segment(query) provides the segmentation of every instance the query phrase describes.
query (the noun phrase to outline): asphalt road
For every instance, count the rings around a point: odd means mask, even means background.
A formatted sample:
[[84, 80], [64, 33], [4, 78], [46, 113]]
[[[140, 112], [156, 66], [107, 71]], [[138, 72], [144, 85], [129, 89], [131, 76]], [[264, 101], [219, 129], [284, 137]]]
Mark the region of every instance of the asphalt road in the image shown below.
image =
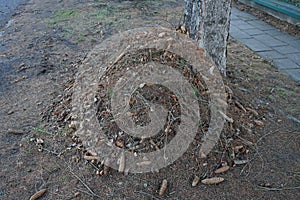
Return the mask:
[[0, 0], [0, 28], [3, 28], [9, 19], [11, 15], [15, 13], [20, 5], [28, 0]]

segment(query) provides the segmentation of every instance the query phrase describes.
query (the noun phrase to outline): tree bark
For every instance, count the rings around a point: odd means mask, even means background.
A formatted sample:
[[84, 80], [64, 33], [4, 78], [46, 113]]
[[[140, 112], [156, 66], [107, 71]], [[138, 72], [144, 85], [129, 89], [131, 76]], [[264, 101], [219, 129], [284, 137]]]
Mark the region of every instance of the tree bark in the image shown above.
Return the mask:
[[231, 0], [185, 0], [185, 7], [184, 26], [189, 32], [190, 37], [198, 42], [200, 48], [204, 48], [206, 54], [216, 65], [219, 69], [222, 74], [226, 76], [226, 63], [227, 47], [227, 43], [229, 32], [230, 21], [231, 5]]

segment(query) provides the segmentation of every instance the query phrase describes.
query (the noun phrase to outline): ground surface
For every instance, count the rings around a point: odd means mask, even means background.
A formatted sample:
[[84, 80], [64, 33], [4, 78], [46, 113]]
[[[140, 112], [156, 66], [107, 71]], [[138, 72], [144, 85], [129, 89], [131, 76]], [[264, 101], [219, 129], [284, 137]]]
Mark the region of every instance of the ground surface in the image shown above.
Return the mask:
[[[89, 51], [106, 38], [117, 32], [137, 27], [158, 25], [175, 29], [182, 15], [182, 2], [170, 1], [65, 1], [30, 0], [14, 18], [14, 23], [6, 29], [1, 37], [0, 56], [1, 60], [0, 121], [0, 166], [0, 199], [29, 199], [31, 195], [43, 188], [47, 190], [41, 199], [106, 199], [285, 199], [298, 199], [300, 179], [299, 130], [300, 109], [299, 105], [300, 89], [292, 80], [241, 44], [230, 38], [228, 53], [228, 76], [223, 80], [227, 86], [229, 107], [228, 116], [234, 119], [234, 124], [228, 123], [225, 127], [220, 142], [207, 159], [200, 159], [199, 155], [200, 135], [198, 135], [185, 154], [173, 164], [155, 173], [124, 175], [111, 169], [106, 176], [96, 175], [97, 171], [103, 168], [95, 163], [87, 163], [83, 158], [80, 143], [72, 135], [72, 130], [68, 128], [71, 96], [76, 70]], [[191, 183], [195, 175], [202, 178], [216, 176], [213, 171], [226, 163], [231, 169], [220, 176], [226, 180], [222, 183], [210, 186], [200, 183], [192, 188]], [[167, 179], [169, 184], [164, 195], [159, 197], [158, 192], [162, 179]], [[244, 165], [234, 165], [234, 158], [249, 160]]]

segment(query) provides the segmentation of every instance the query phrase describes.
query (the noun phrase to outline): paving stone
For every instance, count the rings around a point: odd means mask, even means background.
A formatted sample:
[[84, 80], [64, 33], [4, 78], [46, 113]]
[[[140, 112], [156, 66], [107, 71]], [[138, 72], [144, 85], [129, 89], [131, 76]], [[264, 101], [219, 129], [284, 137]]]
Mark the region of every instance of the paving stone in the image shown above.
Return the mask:
[[288, 44], [286, 43], [285, 43], [269, 35], [265, 35], [267, 34], [263, 35], [259, 35], [255, 36], [255, 40], [256, 39], [260, 41], [266, 45], [272, 47], [281, 46], [285, 46]]
[[282, 59], [287, 58], [287, 56], [280, 53], [275, 50], [270, 50], [272, 51], [267, 51], [257, 52], [258, 54], [267, 60], [272, 61], [275, 59]]
[[241, 30], [236, 28], [232, 28], [230, 31], [230, 35], [235, 38], [238, 39], [248, 39], [252, 38], [250, 35]]
[[258, 20], [256, 19], [258, 18], [253, 15], [246, 12], [236, 11], [235, 14], [236, 15], [240, 17], [242, 19], [247, 21], [250, 20]]
[[291, 59], [292, 60], [299, 65], [300, 65], [300, 53], [296, 53], [292, 54], [286, 54], [287, 58]]
[[300, 39], [297, 38], [293, 36], [283, 33], [281, 34], [283, 35], [274, 36], [278, 39], [289, 44], [290, 45], [296, 48], [300, 49]]
[[300, 39], [298, 39], [294, 40], [294, 41], [290, 43], [290, 45], [298, 49], [300, 49]]
[[268, 60], [273, 62], [273, 65], [282, 71], [286, 73], [300, 85], [300, 39], [285, 33], [279, 32], [281, 31], [268, 24], [260, 20], [254, 16], [248, 13], [241, 11], [234, 7], [232, 9], [231, 20], [230, 35], [243, 43], [258, 54]]
[[296, 38], [288, 34], [282, 33], [281, 31], [281, 34], [274, 37], [278, 39], [279, 39], [284, 42], [290, 43], [296, 40]]
[[[263, 31], [265, 35], [266, 34], [267, 34], [273, 37], [280, 36], [283, 34], [282, 32], [277, 29], [274, 29], [270, 30]], [[284, 42], [286, 41], [280, 40]], [[281, 40], [278, 38], [277, 38], [277, 39]]]
[[298, 83], [299, 86], [300, 84], [300, 69], [289, 69], [285, 70], [281, 70], [287, 74], [294, 80]]
[[300, 71], [300, 66], [291, 60], [286, 58], [284, 59], [274, 59], [273, 62], [274, 66], [275, 66], [279, 69], [281, 70], [286, 69], [299, 69]]
[[264, 51], [268, 51], [272, 50], [271, 48], [265, 45], [261, 42], [255, 39], [256, 38], [253, 38], [249, 39], [240, 39], [241, 43], [242, 42], [251, 49], [256, 52]]
[[250, 36], [261, 35], [267, 34], [263, 31], [261, 30], [254, 28], [256, 29], [251, 29], [245, 30], [243, 30], [247, 32], [247, 34], [249, 34]]
[[234, 24], [235, 26], [242, 30], [249, 29], [256, 29], [254, 26], [244, 21], [236, 21]]
[[252, 21], [248, 21], [249, 24], [254, 26], [256, 28], [263, 31], [270, 30], [274, 30], [274, 27], [273, 27], [266, 23], [262, 21], [258, 20], [254, 20]]
[[299, 53], [300, 51], [300, 49], [294, 48], [296, 47], [290, 46], [289, 45], [287, 46], [274, 47], [272, 48], [280, 53], [285, 54]]

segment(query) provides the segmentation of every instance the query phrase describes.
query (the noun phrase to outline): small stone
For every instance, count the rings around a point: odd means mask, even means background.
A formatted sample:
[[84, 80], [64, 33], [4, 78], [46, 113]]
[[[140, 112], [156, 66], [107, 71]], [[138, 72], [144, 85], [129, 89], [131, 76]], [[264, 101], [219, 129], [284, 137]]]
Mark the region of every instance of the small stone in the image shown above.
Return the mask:
[[15, 111], [11, 110], [6, 113], [9, 115], [10, 115], [14, 113], [14, 112]]
[[254, 120], [254, 123], [258, 126], [263, 126], [264, 125], [263, 121], [259, 120]]
[[37, 144], [44, 144], [44, 140], [40, 138], [36, 138], [38, 139], [36, 140]]

